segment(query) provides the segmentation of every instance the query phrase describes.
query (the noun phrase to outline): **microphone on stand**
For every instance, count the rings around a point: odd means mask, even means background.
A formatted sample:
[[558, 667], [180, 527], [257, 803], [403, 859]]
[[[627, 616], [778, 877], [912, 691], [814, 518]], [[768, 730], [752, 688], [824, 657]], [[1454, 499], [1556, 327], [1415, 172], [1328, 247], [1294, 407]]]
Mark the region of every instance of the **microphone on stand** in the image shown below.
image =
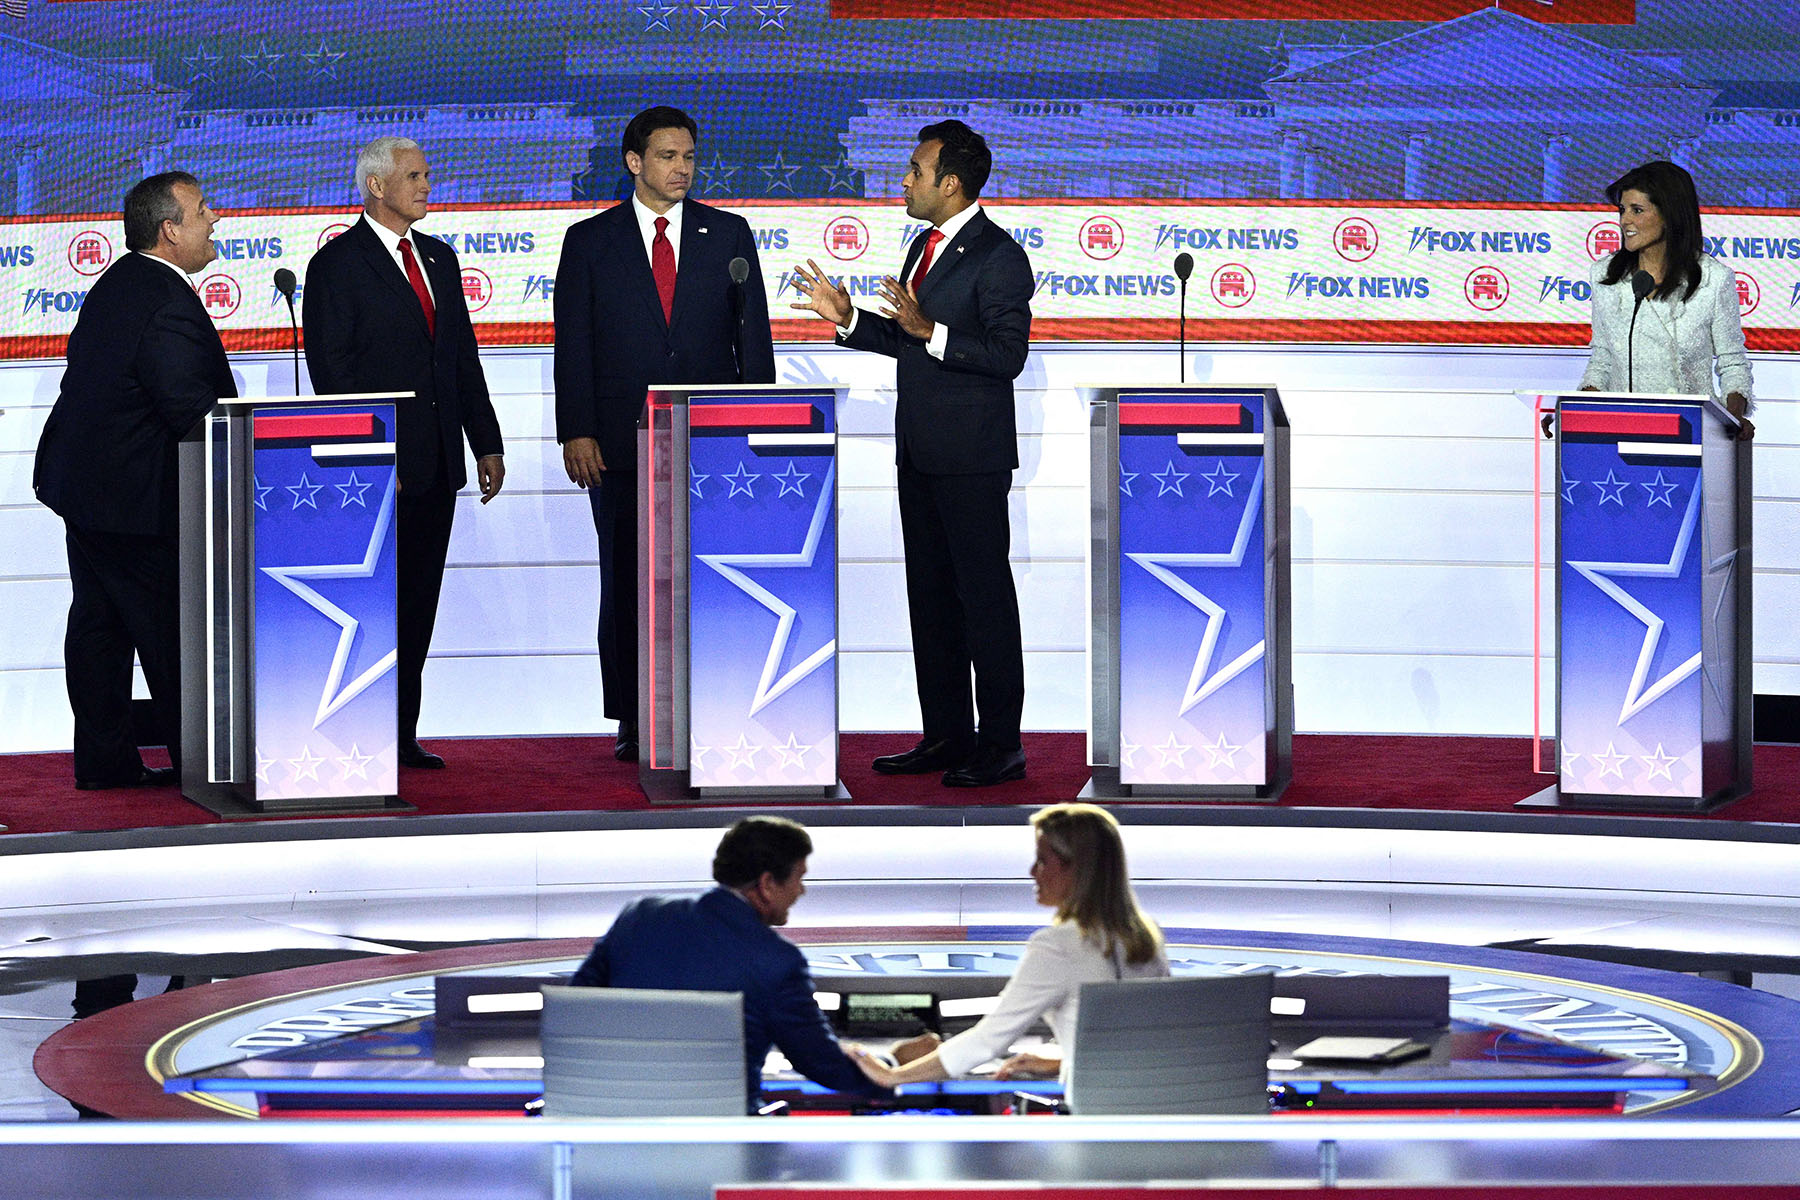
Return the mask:
[[1185, 383], [1185, 299], [1187, 288], [1187, 282], [1193, 270], [1194, 262], [1192, 255], [1183, 251], [1177, 255], [1174, 261], [1174, 269], [1180, 284], [1178, 331], [1179, 381]]
[[1634, 272], [1631, 280], [1634, 297], [1634, 306], [1630, 325], [1628, 329], [1628, 392], [1634, 391], [1633, 368], [1633, 360], [1635, 323], [1642, 304], [1656, 285], [1653, 276], [1648, 272], [1640, 269]]
[[297, 283], [296, 275], [289, 269], [284, 267], [276, 270], [273, 279], [274, 286], [286, 299], [290, 316], [294, 390], [295, 396], [299, 395], [299, 337], [294, 308], [294, 300]]
[[[743, 286], [747, 280], [750, 272], [749, 263], [743, 256], [731, 258], [728, 264], [728, 273], [732, 283], [731, 302], [734, 321], [741, 331], [744, 312]], [[739, 383], [742, 383], [742, 357], [740, 349], [737, 354]]]

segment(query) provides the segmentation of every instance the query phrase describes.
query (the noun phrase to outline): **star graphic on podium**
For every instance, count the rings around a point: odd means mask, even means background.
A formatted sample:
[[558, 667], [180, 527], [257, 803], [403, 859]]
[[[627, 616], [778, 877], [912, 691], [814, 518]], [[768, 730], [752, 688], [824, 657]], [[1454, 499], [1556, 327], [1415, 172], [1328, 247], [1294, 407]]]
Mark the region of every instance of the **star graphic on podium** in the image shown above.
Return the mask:
[[777, 498], [793, 494], [804, 497], [803, 484], [811, 478], [811, 473], [802, 473], [797, 471], [794, 462], [790, 460], [785, 471], [772, 476], [781, 487]]
[[374, 756], [361, 754], [357, 745], [353, 743], [349, 753], [336, 759], [343, 771], [342, 778], [346, 781], [353, 775], [364, 780], [368, 779], [367, 768], [374, 760]]
[[352, 470], [348, 482], [335, 485], [342, 494], [341, 509], [353, 505], [366, 508], [365, 493], [374, 481], [360, 481]]
[[790, 766], [804, 768], [804, 755], [815, 748], [811, 745], [798, 745], [796, 735], [791, 731], [786, 744], [777, 743], [770, 748], [780, 759], [777, 767], [786, 767]]
[[1659, 469], [1652, 483], [1640, 483], [1639, 486], [1644, 488], [1648, 494], [1647, 507], [1653, 507], [1659, 503], [1672, 509], [1672, 493], [1678, 489], [1679, 485], [1676, 481], [1665, 481], [1662, 473]]
[[309, 579], [365, 579], [373, 577], [393, 518], [395, 499], [395, 478], [391, 474], [363, 556], [359, 562], [260, 568], [265, 574], [339, 627], [340, 632], [313, 723], [315, 729], [396, 665], [396, 650], [391, 650], [348, 684], [341, 683], [361, 622], [303, 581]]
[[776, 624], [748, 714], [753, 716], [835, 655], [835, 636], [777, 679], [780, 665], [787, 652], [798, 610], [743, 573], [739, 568], [780, 569], [806, 569], [813, 565], [831, 509], [835, 463], [828, 466], [802, 546], [793, 553], [743, 553], [703, 554], [696, 557], [776, 617]]
[[1223, 628], [1226, 609], [1172, 571], [1171, 567], [1239, 567], [1242, 563], [1261, 511], [1263, 468], [1259, 462], [1231, 548], [1221, 553], [1126, 553], [1129, 558], [1207, 616], [1206, 626], [1176, 717], [1185, 714], [1265, 655], [1266, 639], [1261, 639], [1215, 672], [1208, 674]]
[[759, 19], [758, 30], [773, 28], [779, 30], [785, 30], [783, 22], [786, 15], [792, 8], [792, 4], [772, 3], [754, 3], [749, 6]]
[[253, 488], [256, 493], [254, 503], [259, 510], [267, 512], [266, 497], [274, 489], [272, 485], [261, 485], [259, 479], [253, 476]]
[[1234, 497], [1232, 484], [1239, 474], [1226, 471], [1222, 458], [1217, 464], [1213, 472], [1201, 474], [1201, 478], [1208, 482], [1208, 497], [1222, 493], [1228, 497]]
[[1177, 767], [1185, 767], [1185, 754], [1195, 747], [1177, 741], [1175, 733], [1171, 732], [1165, 743], [1151, 747], [1158, 755], [1160, 760], [1159, 765], [1165, 767], [1169, 766], [1172, 760]]
[[1571, 505], [1575, 503], [1574, 489], [1580, 485], [1582, 481], [1569, 478], [1566, 473], [1562, 475], [1562, 499]]
[[265, 757], [261, 752], [259, 747], [256, 751], [256, 774], [259, 781], [266, 784], [270, 782], [268, 776], [268, 770], [277, 763], [277, 759]]
[[748, 744], [745, 733], [740, 733], [737, 745], [723, 747], [724, 752], [730, 757], [729, 770], [742, 766], [755, 770], [754, 755], [764, 748], [759, 745]]
[[690, 757], [689, 761], [690, 771], [700, 771], [703, 767], [705, 757], [713, 752], [713, 747], [701, 744], [696, 741], [690, 740]]
[[316, 495], [325, 485], [311, 483], [307, 475], [304, 471], [299, 484], [286, 486], [293, 497], [292, 511], [304, 506], [317, 510]]
[[646, 6], [638, 6], [634, 9], [645, 18], [644, 33], [659, 30], [671, 33], [670, 19], [678, 11], [675, 6], [662, 4], [654, 4]]
[[1616, 753], [1613, 742], [1609, 742], [1606, 753], [1591, 755], [1600, 765], [1600, 777], [1611, 774], [1623, 780], [1623, 764], [1629, 760], [1629, 756]]
[[739, 463], [735, 473], [720, 476], [730, 485], [727, 499], [741, 495], [754, 499], [753, 485], [755, 480], [761, 478], [761, 473], [749, 473], [745, 464]]
[[1646, 780], [1655, 778], [1659, 776], [1672, 783], [1671, 768], [1681, 760], [1676, 757], [1666, 755], [1662, 745], [1658, 742], [1654, 755], [1646, 756], [1637, 756], [1645, 762], [1648, 770]]
[[1179, 497], [1185, 498], [1182, 489], [1182, 481], [1189, 477], [1187, 473], [1177, 471], [1172, 459], [1163, 472], [1153, 473], [1151, 477], [1157, 481], [1159, 486], [1158, 497], [1168, 494], [1172, 492]]
[[301, 756], [287, 760], [293, 769], [292, 782], [297, 782], [304, 777], [318, 783], [318, 769], [327, 759], [311, 755], [310, 746], [304, 746]]
[[705, 498], [701, 488], [705, 480], [709, 479], [712, 475], [695, 472], [690, 464], [690, 492], [696, 498], [701, 499]]
[[1209, 744], [1202, 740], [1201, 747], [1207, 754], [1210, 765], [1235, 767], [1235, 754], [1244, 748], [1240, 745], [1231, 745], [1222, 731], [1216, 742]]
[[1122, 461], [1119, 468], [1120, 490], [1125, 497], [1132, 497], [1132, 482], [1139, 477], [1139, 472], [1125, 470]]
[[1583, 755], [1565, 747], [1562, 754], [1563, 759], [1562, 769], [1565, 774], [1573, 772]]
[[737, 5], [712, 2], [693, 5], [694, 10], [701, 19], [700, 31], [704, 32], [710, 29], [726, 30], [728, 17], [735, 11]]
[[1123, 766], [1135, 768], [1134, 758], [1137, 753], [1144, 748], [1121, 735], [1120, 744], [1120, 761]]
[[1600, 503], [1601, 507], [1610, 501], [1624, 508], [1623, 493], [1629, 485], [1629, 481], [1622, 481], [1617, 479], [1614, 472], [1609, 469], [1607, 479], [1600, 481], [1592, 481], [1593, 485], [1602, 492]]
[[1703, 655], [1698, 651], [1651, 684], [1646, 681], [1662, 637], [1665, 621], [1615, 581], [1614, 576], [1671, 580], [1679, 578], [1699, 521], [1700, 489], [1693, 489], [1667, 562], [1656, 563], [1584, 561], [1568, 560], [1567, 564], [1646, 626], [1639, 652], [1618, 720], [1619, 725], [1640, 712], [1699, 669]]

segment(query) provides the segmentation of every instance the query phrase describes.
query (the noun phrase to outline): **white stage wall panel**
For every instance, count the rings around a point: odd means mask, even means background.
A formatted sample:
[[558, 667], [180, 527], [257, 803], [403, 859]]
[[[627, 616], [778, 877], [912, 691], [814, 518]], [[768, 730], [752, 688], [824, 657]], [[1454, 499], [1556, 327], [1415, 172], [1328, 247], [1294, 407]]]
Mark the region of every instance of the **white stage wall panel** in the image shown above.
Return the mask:
[[[1293, 670], [1298, 728], [1316, 732], [1523, 734], [1531, 729], [1532, 414], [1514, 390], [1568, 388], [1579, 378], [1585, 350], [1206, 345], [1188, 353], [1191, 381], [1280, 386], [1292, 425]], [[566, 481], [555, 440], [549, 351], [494, 348], [482, 356], [507, 442], [507, 488], [487, 507], [466, 496], [459, 509], [420, 727], [426, 736], [604, 733], [594, 639], [597, 596], [594, 537], [585, 495]], [[1074, 390], [1085, 383], [1161, 383], [1175, 376], [1173, 351], [1135, 346], [1047, 344], [1034, 352], [1018, 389], [1021, 465], [1013, 491], [1013, 555], [1025, 630], [1028, 729], [1079, 730], [1086, 726], [1087, 417]], [[875, 357], [821, 345], [786, 345], [779, 356], [783, 382], [846, 381], [852, 392], [840, 417], [841, 705], [846, 730], [916, 729], [892, 458], [892, 365]], [[31, 499], [32, 452], [61, 377], [60, 360], [0, 365], [0, 751], [66, 749], [71, 735], [60, 665], [68, 587], [60, 521]], [[1758, 691], [1800, 692], [1800, 405], [1800, 361], [1779, 355], [1757, 355], [1755, 652]], [[291, 366], [283, 355], [235, 357], [242, 394], [292, 394]]]

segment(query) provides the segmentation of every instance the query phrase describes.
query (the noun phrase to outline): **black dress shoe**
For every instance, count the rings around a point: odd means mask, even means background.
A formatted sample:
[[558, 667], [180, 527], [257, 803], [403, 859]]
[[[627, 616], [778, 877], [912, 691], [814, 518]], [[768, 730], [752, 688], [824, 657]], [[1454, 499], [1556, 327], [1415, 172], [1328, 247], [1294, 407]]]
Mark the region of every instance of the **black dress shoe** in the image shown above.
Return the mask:
[[877, 773], [894, 775], [935, 773], [959, 767], [970, 754], [964, 745], [949, 739], [922, 739], [912, 749], [898, 754], [879, 757], [873, 760], [872, 767]]
[[175, 786], [180, 782], [173, 767], [160, 768], [143, 767], [135, 778], [88, 780], [77, 779], [75, 785], [78, 790], [107, 790], [120, 788], [141, 787]]
[[400, 766], [417, 769], [443, 769], [446, 765], [445, 760], [440, 756], [424, 750], [416, 740], [404, 740], [399, 743], [397, 758]]
[[981, 747], [966, 764], [945, 773], [942, 780], [944, 787], [984, 787], [1024, 778], [1026, 773], [1026, 759], [1022, 749], [1002, 750], [992, 747]]
[[620, 722], [615, 740], [614, 757], [621, 762], [637, 762], [639, 758], [639, 732], [636, 723]]

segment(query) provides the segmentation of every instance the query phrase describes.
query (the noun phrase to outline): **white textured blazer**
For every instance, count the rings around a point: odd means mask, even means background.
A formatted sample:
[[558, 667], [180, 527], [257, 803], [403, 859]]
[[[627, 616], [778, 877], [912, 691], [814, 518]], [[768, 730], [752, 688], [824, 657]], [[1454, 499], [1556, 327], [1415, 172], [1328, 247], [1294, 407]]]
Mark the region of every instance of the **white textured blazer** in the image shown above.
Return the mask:
[[1630, 378], [1628, 382], [1627, 334], [1631, 331], [1634, 300], [1629, 273], [1613, 285], [1602, 284], [1608, 260], [1603, 259], [1591, 268], [1592, 298], [1591, 357], [1580, 385], [1602, 391], [1653, 394], [1710, 395], [1717, 400], [1734, 391], [1753, 402], [1752, 379], [1741, 325], [1735, 273], [1712, 256], [1700, 255], [1701, 283], [1690, 299], [1681, 299], [1681, 288], [1670, 299], [1646, 298], [1639, 312], [1631, 342]]

